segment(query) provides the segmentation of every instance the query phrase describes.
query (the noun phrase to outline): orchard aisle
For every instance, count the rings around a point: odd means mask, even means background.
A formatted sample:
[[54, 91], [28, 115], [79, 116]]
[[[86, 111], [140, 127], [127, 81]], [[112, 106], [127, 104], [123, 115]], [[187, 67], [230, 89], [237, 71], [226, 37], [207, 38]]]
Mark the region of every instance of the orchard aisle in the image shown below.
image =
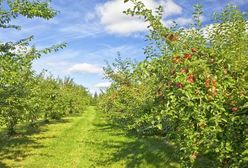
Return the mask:
[[161, 138], [151, 137], [145, 139], [129, 135], [122, 129], [114, 125], [112, 125], [104, 115], [96, 110], [95, 107], [90, 107], [80, 116], [68, 117], [61, 121], [48, 124], [41, 126], [40, 132], [30, 134], [23, 137], [15, 138], [9, 142], [0, 146], [0, 167], [13, 167], [36, 168], [83, 168], [104, 167], [108, 168], [141, 167], [152, 168], [161, 167], [175, 167], [175, 160], [172, 159], [172, 154], [173, 148], [165, 143]]
[[[89, 107], [83, 114], [82, 116], [78, 117], [73, 117], [69, 118], [73, 121], [67, 124], [71, 124], [67, 128], [61, 129], [56, 138], [52, 139], [47, 146], [47, 148], [42, 149], [40, 155], [37, 155], [28, 159], [27, 160], [27, 164], [23, 167], [28, 167], [32, 168], [37, 167], [48, 168], [53, 167], [51, 168], [83, 167], [87, 167], [86, 165], [91, 164], [89, 157], [91, 157], [90, 151], [87, 147], [85, 140], [89, 138], [91, 133], [94, 129], [94, 125], [93, 123], [97, 116], [96, 112], [93, 107]], [[42, 155], [45, 153], [51, 156]]]

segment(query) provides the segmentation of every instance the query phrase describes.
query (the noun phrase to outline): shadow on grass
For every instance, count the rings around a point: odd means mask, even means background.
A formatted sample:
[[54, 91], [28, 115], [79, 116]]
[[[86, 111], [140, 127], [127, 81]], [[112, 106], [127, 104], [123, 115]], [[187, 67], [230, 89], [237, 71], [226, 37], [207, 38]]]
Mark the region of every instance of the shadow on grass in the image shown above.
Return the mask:
[[[64, 118], [60, 118], [62, 119], [54, 120], [42, 120], [37, 122], [38, 125], [41, 126], [49, 124], [49, 125], [53, 124], [64, 123], [68, 123], [72, 121], [72, 119]], [[76, 117], [78, 116], [73, 116]]]
[[[142, 136], [133, 131], [124, 131], [125, 125], [122, 124], [125, 122], [116, 122], [118, 120], [114, 120], [115, 122], [100, 124], [95, 124], [96, 128], [94, 131], [102, 131], [106, 132], [114, 138], [108, 141], [104, 141], [96, 145], [102, 146], [102, 148], [107, 149], [114, 149], [116, 152], [111, 157], [111, 159], [103, 159], [97, 162], [99, 166], [103, 166], [107, 164], [112, 164], [121, 161], [125, 160], [125, 164], [124, 164], [126, 168], [151, 167], [162, 168], [166, 167], [167, 168], [176, 168], [180, 167], [180, 160], [177, 154], [178, 148], [166, 142], [165, 138], [161, 136], [151, 135]], [[217, 161], [213, 154], [202, 154], [196, 160], [193, 166], [195, 168], [207, 168], [216, 167]], [[132, 140], [130, 142], [115, 140], [115, 137], [121, 137], [123, 136], [127, 137]]]
[[[35, 141], [28, 136], [32, 134], [29, 132], [26, 134], [20, 133], [15, 135], [11, 137], [9, 137], [3, 132], [1, 132], [0, 143], [0, 160], [9, 162], [8, 161], [8, 160], [12, 161], [17, 162], [24, 160], [27, 157], [31, 155], [30, 152], [33, 149], [41, 148], [44, 146]], [[9, 166], [2, 163], [1, 162], [0, 167], [4, 168]], [[39, 132], [41, 131], [36, 131]]]
[[122, 160], [126, 160], [126, 166], [127, 168], [142, 167], [142, 165], [151, 165], [154, 167], [161, 167], [165, 165], [167, 165], [167, 167], [176, 167], [172, 164], [176, 162], [176, 160], [173, 156], [174, 148], [168, 144], [164, 143], [166, 142], [161, 142], [161, 140], [153, 137], [148, 137], [150, 138], [139, 139], [141, 140], [137, 139], [135, 141], [131, 142], [123, 143], [125, 142], [116, 142], [119, 143], [114, 145], [108, 142], [105, 145], [106, 147], [111, 148], [118, 148], [119, 150], [113, 156], [111, 160], [108, 161], [113, 162], [117, 162]]
[[10, 168], [10, 167], [0, 161], [0, 168]]
[[[47, 135], [34, 137], [32, 136], [36, 134], [41, 134], [49, 130], [43, 126], [47, 125], [62, 123], [67, 123], [71, 121], [68, 119], [60, 119], [62, 120], [57, 120], [49, 121], [48, 123], [43, 121], [37, 122], [38, 127], [33, 127], [25, 126], [27, 125], [17, 127], [16, 131], [18, 132], [18, 133], [12, 136], [7, 136], [6, 132], [8, 132], [4, 129], [3, 128], [0, 132], [0, 168], [8, 168], [9, 166], [5, 163], [3, 162], [10, 162], [8, 161], [15, 162], [20, 162], [24, 160], [26, 158], [30, 156], [35, 154], [31, 153], [34, 149], [47, 147], [38, 142], [41, 140], [46, 139], [56, 138], [55, 136], [51, 136]], [[48, 157], [52, 157], [52, 155], [49, 155], [45, 154], [47, 158]], [[44, 156], [44, 154], [39, 154], [40, 156]]]
[[160, 168], [161, 167], [174, 168], [180, 166], [177, 162], [178, 160], [176, 156], [175, 148], [171, 145], [167, 143], [164, 138], [157, 136], [138, 136], [131, 132], [124, 131], [121, 125], [115, 124], [95, 124], [95, 129], [93, 130], [101, 132], [103, 131], [109, 135], [110, 139], [107, 139], [100, 142], [88, 142], [92, 145], [96, 145], [101, 149], [106, 151], [107, 150], [114, 151], [110, 157], [103, 158], [97, 161], [97, 165], [100, 167], [103, 167], [107, 165], [111, 165], [117, 162], [124, 162], [125, 167], [129, 168], [144, 167], [148, 166], [149, 167], [156, 167]]

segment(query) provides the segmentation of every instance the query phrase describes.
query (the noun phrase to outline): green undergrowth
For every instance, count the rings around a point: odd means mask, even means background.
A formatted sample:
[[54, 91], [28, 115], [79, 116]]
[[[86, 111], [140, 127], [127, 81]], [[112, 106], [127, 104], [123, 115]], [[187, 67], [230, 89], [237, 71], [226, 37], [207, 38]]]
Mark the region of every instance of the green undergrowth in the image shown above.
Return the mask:
[[90, 107], [80, 116], [68, 117], [58, 121], [52, 121], [48, 123], [39, 123], [39, 129], [27, 129], [24, 127], [18, 127], [18, 134], [10, 138], [4, 135], [3, 131], [1, 132], [0, 145], [0, 167], [7, 168], [17, 167], [34, 168], [61, 168], [104, 167], [122, 168], [143, 167], [151, 168], [160, 167], [178, 167], [173, 146], [167, 144], [163, 138], [154, 136], [144, 137], [135, 136], [129, 133], [116, 124], [116, 125], [111, 122], [101, 113], [96, 111], [94, 107]]

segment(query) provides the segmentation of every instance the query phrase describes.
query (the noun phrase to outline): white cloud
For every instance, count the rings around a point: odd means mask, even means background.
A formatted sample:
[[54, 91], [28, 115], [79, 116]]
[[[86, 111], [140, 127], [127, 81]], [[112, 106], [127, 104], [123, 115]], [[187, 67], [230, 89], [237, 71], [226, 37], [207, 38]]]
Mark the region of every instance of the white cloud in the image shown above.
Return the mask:
[[111, 82], [102, 82], [104, 83], [99, 83], [94, 86], [96, 88], [106, 88], [110, 86], [111, 84]]
[[[221, 23], [223, 24], [217, 23], [215, 23], [209, 24], [202, 28], [202, 31], [204, 38], [209, 39], [210, 35], [212, 35], [212, 34], [217, 32], [214, 31], [218, 30], [218, 34], [223, 35], [225, 35], [227, 33], [227, 29], [224, 29], [220, 27], [222, 26], [224, 27], [226, 25], [232, 25], [232, 22], [228, 22], [226, 23]], [[248, 33], [248, 20], [246, 23], [246, 33]]]
[[178, 24], [182, 26], [183, 25], [185, 25], [193, 23], [193, 19], [191, 18], [187, 18], [181, 17], [174, 20], [178, 23], [176, 24]]
[[173, 25], [173, 21], [175, 21], [178, 25], [182, 26], [187, 25], [193, 23], [193, 19], [191, 18], [180, 17], [174, 20], [170, 20], [172, 19], [164, 21], [163, 20], [163, 24], [168, 27], [169, 27]]
[[54, 62], [46, 62], [46, 64], [47, 66], [55, 68], [68, 66], [69, 63], [64, 61], [58, 61]]
[[[107, 1], [106, 3], [98, 5], [96, 8], [96, 12], [99, 18], [101, 23], [105, 28], [108, 33], [111, 33], [124, 35], [128, 35], [135, 32], [142, 32], [146, 30], [147, 30], [148, 23], [146, 23], [141, 19], [137, 17], [134, 17], [128, 16], [122, 13], [127, 9], [130, 8], [134, 7], [133, 6], [132, 2], [123, 4], [123, 0], [110, 0], [112, 1]], [[164, 18], [174, 15], [183, 13], [182, 12], [182, 7], [177, 4], [171, 0], [163, 1], [147, 0], [143, 0], [143, 2], [147, 8], [152, 9], [153, 11], [160, 5], [164, 6], [165, 13], [164, 14]]]
[[[78, 64], [83, 63], [87, 63], [93, 65], [94, 65], [99, 68], [98, 69], [102, 66], [105, 66], [106, 62], [105, 60], [107, 60], [111, 63], [117, 56], [117, 52], [120, 52], [122, 57], [131, 57], [139, 60], [144, 58], [143, 55], [143, 51], [141, 47], [132, 45], [126, 45], [114, 46], [103, 44], [99, 44], [97, 50], [89, 50], [89, 51], [82, 49], [70, 49], [66, 48], [57, 52], [46, 55], [44, 55], [39, 59], [35, 60], [33, 64], [33, 69], [40, 73], [43, 69], [47, 69], [50, 73], [51, 72], [56, 76], [61, 76], [71, 75], [72, 77], [76, 77], [80, 75], [80, 73], [72, 73], [76, 71], [68, 71], [73, 69], [72, 68], [72, 67]], [[40, 49], [45, 48], [49, 46], [47, 46], [39, 46]], [[102, 73], [100, 74], [96, 74], [102, 76], [104, 74]], [[100, 72], [103, 70], [99, 70]]]
[[174, 2], [172, 1], [174, 0], [161, 0], [160, 2], [160, 6], [161, 4], [164, 8], [164, 12], [165, 11], [163, 15], [164, 17], [165, 18], [169, 16], [180, 14], [181, 14], [183, 9], [182, 8], [182, 7]]
[[76, 64], [69, 68], [69, 72], [75, 72], [90, 73], [103, 73], [103, 71], [102, 67], [97, 66], [97, 65], [85, 63], [80, 63], [82, 64]]

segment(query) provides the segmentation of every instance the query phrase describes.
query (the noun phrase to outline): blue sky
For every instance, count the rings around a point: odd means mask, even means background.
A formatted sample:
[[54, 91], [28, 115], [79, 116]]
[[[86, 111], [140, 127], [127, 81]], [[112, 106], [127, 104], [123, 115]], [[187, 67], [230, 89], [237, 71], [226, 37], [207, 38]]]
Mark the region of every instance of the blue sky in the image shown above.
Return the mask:
[[[51, 4], [53, 8], [59, 11], [58, 15], [54, 18], [48, 21], [36, 18], [29, 20], [19, 17], [11, 23], [17, 24], [22, 26], [22, 31], [12, 30], [0, 30], [0, 36], [2, 41], [9, 41], [21, 39], [33, 35], [35, 39], [31, 42], [39, 48], [43, 48], [63, 42], [69, 44], [66, 48], [56, 53], [45, 55], [34, 63], [33, 68], [39, 72], [44, 68], [56, 76], [61, 77], [71, 75], [76, 83], [81, 84], [88, 88], [92, 93], [109, 84], [104, 78], [102, 68], [105, 64], [105, 60], [111, 62], [116, 58], [119, 51], [122, 57], [129, 57], [138, 60], [144, 59], [143, 50], [145, 44], [146, 24], [138, 18], [131, 18], [124, 15], [122, 11], [132, 4], [124, 4], [122, 0], [52, 0]], [[149, 8], [153, 9], [160, 4], [165, 7], [164, 21], [165, 25], [170, 25], [173, 20], [177, 21], [180, 26], [185, 26], [193, 22], [191, 16], [193, 10], [192, 5], [199, 2], [204, 6], [204, 14], [203, 18], [204, 24], [211, 24], [211, 16], [212, 12], [221, 10], [226, 4], [230, 2], [239, 6], [242, 11], [248, 12], [248, 0], [142, 0]]]

